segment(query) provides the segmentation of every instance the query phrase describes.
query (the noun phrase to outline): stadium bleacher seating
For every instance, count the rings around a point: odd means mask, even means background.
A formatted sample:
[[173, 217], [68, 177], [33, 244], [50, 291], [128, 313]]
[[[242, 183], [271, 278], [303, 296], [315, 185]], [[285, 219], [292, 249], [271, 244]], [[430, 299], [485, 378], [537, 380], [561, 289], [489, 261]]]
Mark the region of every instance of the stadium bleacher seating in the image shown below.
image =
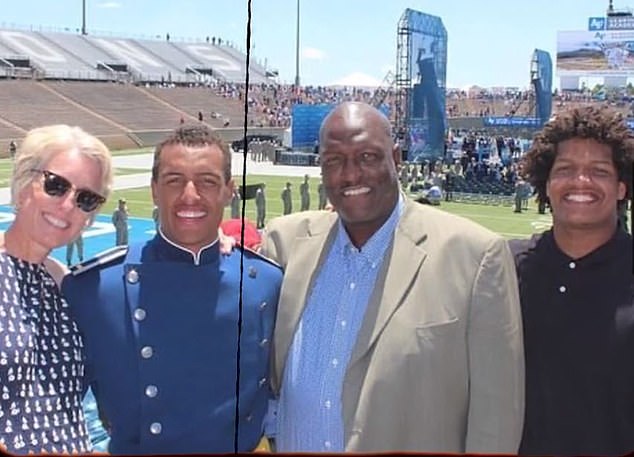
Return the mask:
[[[190, 122], [199, 121], [199, 111], [205, 123], [228, 134], [228, 141], [237, 138], [236, 128], [242, 126], [244, 119], [244, 80], [246, 72], [245, 55], [225, 42], [221, 44], [220, 40], [174, 41], [158, 39], [84, 35], [57, 30], [19, 30], [0, 28], [0, 152], [5, 154], [10, 141], [20, 139], [30, 128], [55, 122], [78, 125], [99, 136], [112, 148], [139, 146], [140, 138], [158, 138], [151, 132], [171, 129], [183, 121]], [[254, 86], [271, 83], [265, 68], [253, 60], [250, 64], [250, 80]], [[253, 109], [247, 119], [250, 127], [269, 126], [268, 113]]]
[[[183, 111], [194, 118], [199, 111], [203, 113], [205, 121], [211, 125], [219, 128], [224, 126], [226, 119], [233, 126], [241, 125], [244, 117], [244, 105], [239, 99], [229, 98], [219, 96], [205, 87], [172, 87], [151, 86], [141, 89], [152, 96], [156, 97]], [[250, 114], [248, 119], [254, 119], [256, 115]], [[216, 113], [217, 117], [212, 117], [211, 113]]]
[[[239, 83], [244, 81], [246, 72], [245, 58], [237, 51], [225, 45], [221, 46], [206, 41], [186, 42], [175, 42], [159, 39], [134, 39], [123, 37], [84, 35], [54, 31], [10, 30], [0, 28], [0, 73], [8, 77], [13, 76], [14, 60], [26, 57], [33, 76], [42, 79], [116, 80], [121, 81], [185, 83], [199, 83], [213, 79]], [[269, 82], [265, 69], [253, 61], [249, 66], [251, 83]]]

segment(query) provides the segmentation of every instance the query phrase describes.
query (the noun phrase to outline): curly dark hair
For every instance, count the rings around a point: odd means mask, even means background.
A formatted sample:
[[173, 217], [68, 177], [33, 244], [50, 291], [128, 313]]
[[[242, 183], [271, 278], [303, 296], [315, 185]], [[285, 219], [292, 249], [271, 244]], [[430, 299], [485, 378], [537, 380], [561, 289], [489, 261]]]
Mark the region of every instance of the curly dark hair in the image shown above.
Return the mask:
[[158, 170], [162, 151], [166, 146], [180, 144], [190, 147], [212, 146], [216, 146], [222, 151], [224, 162], [223, 174], [226, 182], [231, 179], [231, 153], [228, 147], [216, 133], [208, 127], [204, 125], [193, 124], [191, 125], [184, 125], [179, 127], [155, 147], [154, 154], [152, 172], [152, 181], [158, 180]]
[[[634, 138], [624, 119], [622, 114], [606, 106], [585, 105], [569, 109], [561, 112], [552, 117], [539, 132], [534, 135], [533, 143], [528, 152], [521, 160], [521, 173], [536, 190], [538, 202], [548, 203], [546, 185], [553, 165], [558, 152], [559, 143], [574, 138], [593, 139], [600, 143], [610, 146], [612, 150], [612, 157], [618, 176], [618, 180], [626, 185], [626, 199], [632, 197], [632, 165], [634, 157]], [[625, 204], [625, 199], [618, 203]]]

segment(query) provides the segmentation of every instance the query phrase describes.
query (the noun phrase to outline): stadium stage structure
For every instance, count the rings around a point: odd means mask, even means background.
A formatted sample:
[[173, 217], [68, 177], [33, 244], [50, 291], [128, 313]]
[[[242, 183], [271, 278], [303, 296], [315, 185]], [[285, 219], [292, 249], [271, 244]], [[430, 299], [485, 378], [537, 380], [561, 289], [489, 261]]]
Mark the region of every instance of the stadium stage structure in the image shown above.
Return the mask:
[[444, 151], [446, 124], [446, 100], [447, 32], [440, 18], [407, 8], [399, 20], [397, 30], [397, 48], [395, 86], [397, 97], [395, 117], [395, 128], [409, 161], [418, 161], [421, 157], [430, 158], [441, 156]]
[[[445, 139], [449, 123], [446, 113], [447, 34], [441, 18], [407, 8], [399, 19], [397, 27], [396, 73], [389, 73], [385, 80], [390, 87], [378, 89], [372, 103], [392, 119], [396, 136], [402, 147], [405, 160], [412, 162], [443, 157], [445, 153]], [[520, 130], [535, 131], [550, 118], [552, 106], [552, 60], [546, 51], [535, 49], [530, 62], [530, 80], [532, 91], [528, 109], [523, 109], [529, 116], [483, 116], [463, 119], [457, 128], [486, 129], [492, 132]], [[294, 105], [292, 112], [292, 138], [294, 147], [313, 147], [317, 142], [319, 125], [334, 105], [324, 104], [320, 105]], [[395, 103], [390, 107], [383, 103], [382, 94], [392, 90], [396, 95]], [[523, 99], [510, 109], [511, 113], [518, 112]]]
[[[395, 117], [395, 130], [404, 150], [404, 158], [412, 162], [443, 157], [445, 153], [445, 141], [448, 122], [446, 115], [446, 87], [447, 33], [441, 18], [406, 8], [398, 23], [397, 34], [397, 62], [395, 84], [397, 99]], [[550, 118], [552, 106], [552, 62], [550, 56], [546, 51], [535, 49], [530, 61], [530, 79], [532, 95], [527, 102], [531, 105], [525, 110], [530, 116], [516, 116], [525, 100], [521, 99], [509, 110], [510, 116], [482, 116], [468, 127], [481, 129], [509, 131], [515, 129], [534, 130], [540, 127]]]

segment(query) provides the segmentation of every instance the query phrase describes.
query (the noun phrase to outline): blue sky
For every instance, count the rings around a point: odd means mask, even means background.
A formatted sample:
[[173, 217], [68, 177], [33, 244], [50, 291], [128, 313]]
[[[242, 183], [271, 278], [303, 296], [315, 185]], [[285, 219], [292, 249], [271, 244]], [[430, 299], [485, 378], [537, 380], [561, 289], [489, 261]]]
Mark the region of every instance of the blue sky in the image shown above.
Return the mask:
[[[353, 74], [361, 74], [380, 80], [396, 65], [396, 24], [406, 8], [412, 9], [441, 17], [448, 32], [448, 58], [447, 87], [463, 87], [474, 84], [486, 87], [499, 86], [527, 87], [529, 79], [529, 62], [533, 49], [539, 48], [550, 52], [554, 65], [557, 31], [587, 29], [588, 17], [604, 15], [608, 0], [435, 0], [431, 1], [375, 0], [301, 0], [300, 73], [301, 84], [322, 85], [333, 84]], [[168, 31], [173, 39], [219, 36], [245, 50], [247, 0], [86, 0], [87, 30], [111, 33], [117, 36], [164, 36]], [[258, 60], [279, 71], [282, 82], [293, 82], [295, 75], [295, 24], [296, 0], [252, 0], [252, 53]], [[1, 0], [0, 27], [38, 27], [81, 29], [82, 0]], [[629, 5], [616, 0], [615, 7], [621, 8]]]

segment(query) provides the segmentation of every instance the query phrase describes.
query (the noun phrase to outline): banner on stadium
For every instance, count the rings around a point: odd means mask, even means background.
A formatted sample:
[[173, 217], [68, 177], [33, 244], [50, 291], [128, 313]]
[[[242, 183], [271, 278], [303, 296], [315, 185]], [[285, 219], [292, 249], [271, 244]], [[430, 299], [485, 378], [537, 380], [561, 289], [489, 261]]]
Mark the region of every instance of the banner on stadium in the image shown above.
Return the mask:
[[634, 16], [610, 16], [608, 17], [592, 17], [588, 18], [588, 31], [615, 30], [634, 30]]
[[588, 20], [588, 30], [590, 31], [605, 30], [606, 26], [606, 18], [604, 17], [590, 17]]
[[634, 30], [634, 17], [630, 16], [612, 16], [605, 18], [607, 19], [606, 24], [606, 30]]
[[539, 118], [529, 117], [500, 117], [488, 116], [484, 118], [484, 125], [493, 127], [497, 126], [512, 127], [532, 127], [537, 128], [541, 126]]
[[557, 39], [557, 52], [556, 67], [559, 76], [590, 77], [631, 77], [634, 72], [634, 30], [628, 31], [601, 30], [597, 31], [566, 31], [558, 32]]
[[[332, 104], [317, 104], [313, 105], [301, 104], [294, 104], [291, 110], [292, 118], [291, 131], [292, 148], [303, 148], [312, 147], [316, 145], [318, 141], [319, 131], [322, 121], [326, 116], [336, 105]], [[390, 112], [390, 107], [386, 104], [382, 104], [376, 108], [389, 118]]]

